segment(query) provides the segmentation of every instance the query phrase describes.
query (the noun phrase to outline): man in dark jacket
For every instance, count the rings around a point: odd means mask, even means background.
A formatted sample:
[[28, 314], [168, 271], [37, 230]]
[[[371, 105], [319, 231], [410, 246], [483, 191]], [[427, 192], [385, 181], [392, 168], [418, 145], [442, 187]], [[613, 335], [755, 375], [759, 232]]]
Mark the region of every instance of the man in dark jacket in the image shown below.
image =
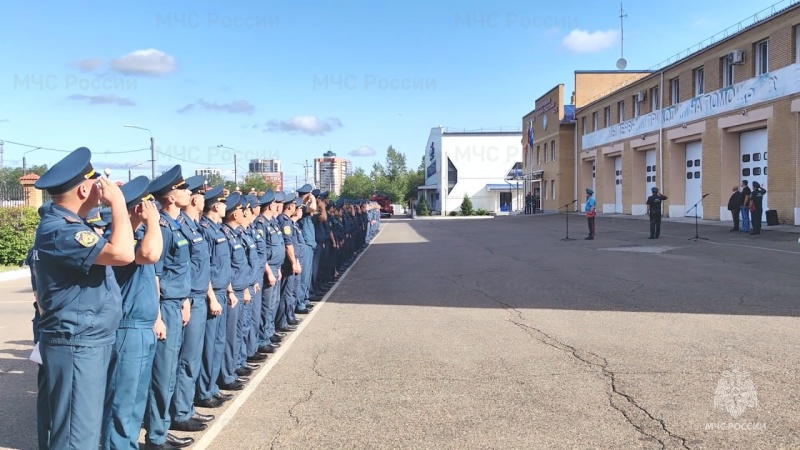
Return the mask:
[[739, 232], [740, 214], [740, 208], [743, 203], [742, 193], [739, 190], [739, 186], [734, 186], [729, 201], [728, 205], [728, 209], [731, 213], [733, 221], [733, 227], [729, 232]]

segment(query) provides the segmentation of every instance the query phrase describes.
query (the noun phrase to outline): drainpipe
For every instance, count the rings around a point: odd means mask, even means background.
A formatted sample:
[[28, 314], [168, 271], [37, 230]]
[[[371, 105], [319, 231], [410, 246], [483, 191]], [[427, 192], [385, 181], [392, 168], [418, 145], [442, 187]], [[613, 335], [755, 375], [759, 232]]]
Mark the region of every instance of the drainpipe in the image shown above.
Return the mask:
[[[663, 69], [660, 74], [659, 97], [659, 112], [660, 116], [659, 121], [659, 174], [658, 176], [661, 181], [662, 185], [662, 190], [665, 190], [666, 186], [663, 176], [663, 110], [664, 108], [662, 102], [664, 90], [663, 89], [664, 74]], [[667, 217], [670, 217], [668, 209], [667, 211]]]
[[[574, 155], [574, 192], [573, 199], [579, 199], [578, 192], [578, 178], [579, 174], [578, 169], [579, 165], [578, 144], [577, 114], [573, 120], [574, 128], [573, 153]], [[576, 201], [575, 206], [575, 211], [577, 211], [578, 204]]]

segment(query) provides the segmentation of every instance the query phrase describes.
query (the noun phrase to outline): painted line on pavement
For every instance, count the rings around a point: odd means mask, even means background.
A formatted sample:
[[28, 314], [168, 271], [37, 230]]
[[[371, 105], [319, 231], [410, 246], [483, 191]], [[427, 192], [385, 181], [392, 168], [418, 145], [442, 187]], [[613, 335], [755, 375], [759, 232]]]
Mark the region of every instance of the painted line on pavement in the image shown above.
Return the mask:
[[[699, 240], [696, 242], [701, 242], [709, 244], [726, 246], [730, 246], [763, 250], [792, 254], [800, 254], [800, 251], [794, 251], [778, 249], [749, 245], [717, 242], [708, 240]], [[641, 234], [649, 234], [649, 232], [610, 227], [604, 227], [603, 229], [636, 233]], [[684, 238], [686, 237], [684, 236], [669, 235], [662, 233], [661, 237]], [[686, 238], [688, 240], [694, 240], [694, 238]]]
[[281, 345], [279, 349], [259, 371], [256, 375], [233, 401], [229, 407], [216, 419], [208, 430], [197, 442], [192, 449], [207, 449], [215, 439], [223, 430], [258, 387], [268, 374], [277, 364], [316, 314], [323, 306], [345, 278], [386, 227], [382, 226], [372, 240], [323, 297], [297, 328]]

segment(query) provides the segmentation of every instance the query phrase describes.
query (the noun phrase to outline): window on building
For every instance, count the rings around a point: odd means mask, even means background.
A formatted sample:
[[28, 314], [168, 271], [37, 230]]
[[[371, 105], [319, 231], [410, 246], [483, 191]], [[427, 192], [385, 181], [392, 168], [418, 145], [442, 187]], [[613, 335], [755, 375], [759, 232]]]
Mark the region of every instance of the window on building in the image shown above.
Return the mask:
[[794, 38], [793, 43], [794, 41], [794, 63], [800, 62], [800, 33], [797, 31], [800, 31], [800, 25], [793, 27]]
[[680, 95], [679, 78], [675, 78], [670, 80], [670, 105], [677, 105], [680, 101]]
[[544, 144], [544, 155], [543, 155], [545, 163], [547, 161], [548, 153], [548, 144], [546, 141]]
[[732, 86], [734, 82], [734, 71], [735, 65], [733, 65], [730, 58], [727, 55], [721, 58], [721, 87], [727, 87]]
[[552, 140], [551, 143], [551, 161], [555, 161], [556, 159], [556, 145], [555, 140]]
[[694, 95], [697, 96], [704, 94], [704, 71], [702, 67], [701, 67], [694, 70], [693, 74], [694, 84]]
[[584, 115], [581, 119], [581, 123], [582, 133], [584, 135], [586, 135], [588, 131], [586, 125], [586, 118]]
[[639, 117], [640, 113], [640, 107], [641, 103], [638, 100], [638, 94], [633, 96], [632, 100], [633, 108], [633, 118]]
[[551, 186], [551, 197], [552, 199], [556, 199], [556, 192], [555, 188], [556, 188], [555, 184], [555, 180], [551, 180], [550, 184]]
[[450, 159], [449, 157], [447, 158], [448, 164], [448, 194], [451, 193], [458, 181], [458, 170]]
[[623, 101], [619, 101], [617, 104], [618, 114], [618, 123], [624, 122], [625, 118], [625, 104], [624, 99]]
[[598, 112], [593, 112], [592, 117], [592, 131], [597, 131], [598, 127]]
[[544, 198], [547, 199], [548, 197], [547, 182], [548, 181], [544, 180], [542, 181], [543, 185]]
[[541, 146], [537, 145], [536, 150], [536, 164], [539, 165], [541, 164], [540, 153], [540, 147]]
[[609, 106], [604, 108], [604, 127], [608, 127], [611, 126], [611, 107]]
[[769, 40], [765, 40], [755, 44], [755, 74], [760, 75], [769, 72], [769, 66], [768, 62], [769, 58]]
[[659, 88], [655, 87], [650, 90], [650, 94], [651, 112], [655, 111], [660, 109], [660, 97]]

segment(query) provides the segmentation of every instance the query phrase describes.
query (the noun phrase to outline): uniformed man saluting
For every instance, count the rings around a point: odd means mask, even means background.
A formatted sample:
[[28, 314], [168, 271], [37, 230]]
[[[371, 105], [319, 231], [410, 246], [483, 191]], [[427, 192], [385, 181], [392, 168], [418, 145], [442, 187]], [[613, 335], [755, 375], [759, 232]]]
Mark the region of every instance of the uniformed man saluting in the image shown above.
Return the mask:
[[[37, 273], [37, 296], [42, 311], [40, 326], [40, 350], [47, 381], [47, 394], [50, 410], [50, 432], [49, 449], [96, 449], [99, 445], [107, 374], [116, 332], [122, 315], [120, 290], [110, 266], [124, 266], [134, 261], [134, 240], [125, 200], [120, 188], [93, 170], [90, 160], [91, 151], [83, 147], [72, 152], [46, 172], [35, 184], [36, 189], [48, 190], [53, 202], [42, 218], [36, 232], [33, 257]], [[82, 219], [101, 201], [110, 207], [115, 225], [108, 239], [98, 236]]]
[[658, 239], [660, 235], [662, 212], [662, 202], [669, 198], [659, 193], [658, 187], [652, 187], [651, 189], [652, 195], [647, 200], [647, 213], [650, 218], [650, 235], [648, 239]]

